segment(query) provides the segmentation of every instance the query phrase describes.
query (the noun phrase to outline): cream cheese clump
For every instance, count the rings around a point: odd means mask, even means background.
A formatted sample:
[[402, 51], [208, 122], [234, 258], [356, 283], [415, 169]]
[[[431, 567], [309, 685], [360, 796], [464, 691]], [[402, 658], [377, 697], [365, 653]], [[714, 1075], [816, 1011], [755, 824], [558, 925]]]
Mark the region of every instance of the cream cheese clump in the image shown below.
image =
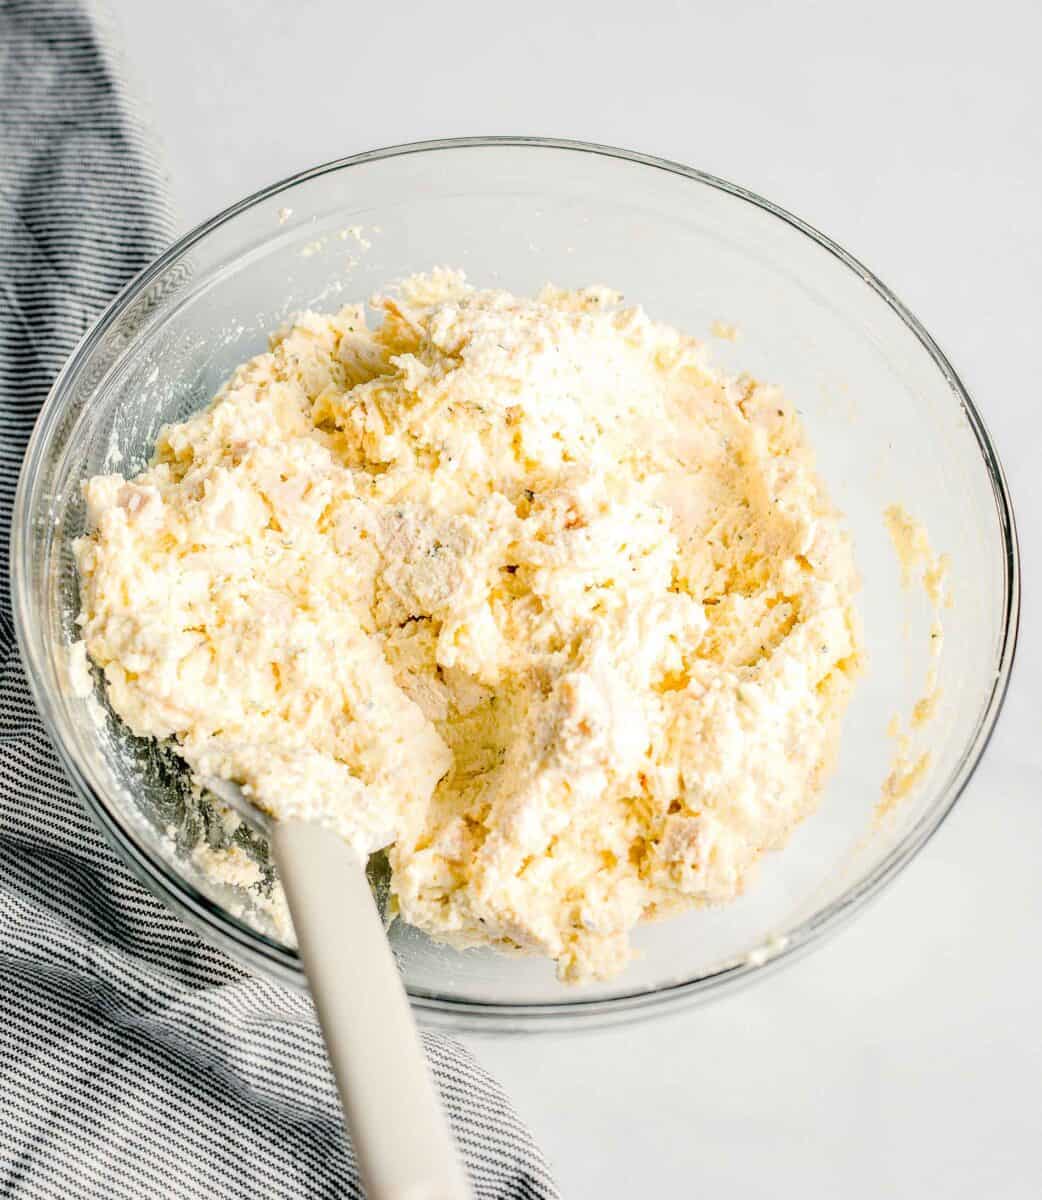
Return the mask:
[[456, 946], [491, 944], [550, 956], [568, 981], [609, 976], [627, 963], [631, 928], [642, 919], [736, 896], [763, 851], [779, 846], [816, 803], [860, 656], [850, 539], [821, 486], [793, 410], [776, 388], [714, 371], [696, 341], [652, 320], [608, 289], [544, 290], [534, 300], [470, 288], [459, 273], [438, 270], [370, 303], [381, 319], [372, 329], [360, 304], [330, 316], [305, 313], [232, 377], [205, 411], [160, 433], [152, 467], [134, 479], [96, 477], [85, 487], [92, 532], [77, 543], [87, 653], [104, 672], [111, 705], [136, 733], [172, 739], [195, 774], [238, 780], [275, 816], [321, 816], [363, 853], [387, 845], [401, 918]]

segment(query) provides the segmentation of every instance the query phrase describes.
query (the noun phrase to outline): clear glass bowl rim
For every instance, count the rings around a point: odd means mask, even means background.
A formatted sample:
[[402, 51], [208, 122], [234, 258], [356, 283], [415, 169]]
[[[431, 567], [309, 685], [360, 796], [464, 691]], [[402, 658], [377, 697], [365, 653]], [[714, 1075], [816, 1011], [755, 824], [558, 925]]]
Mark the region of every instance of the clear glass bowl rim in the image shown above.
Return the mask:
[[305, 981], [296, 955], [228, 914], [175, 874], [161, 858], [124, 826], [65, 743], [48, 690], [44, 661], [45, 649], [30, 591], [34, 483], [73, 380], [118, 317], [170, 266], [198, 242], [241, 213], [305, 181], [381, 159], [451, 150], [508, 147], [598, 155], [676, 174], [749, 203], [789, 225], [835, 257], [877, 293], [916, 337], [959, 403], [976, 438], [992, 488], [1003, 544], [1003, 630], [992, 688], [974, 734], [929, 809], [875, 868], [837, 899], [788, 932], [784, 947], [764, 962], [737, 961], [707, 976], [605, 999], [583, 1000], [581, 992], [558, 1002], [529, 1004], [467, 1001], [410, 988], [410, 999], [420, 1019], [429, 1024], [484, 1029], [558, 1028], [563, 1017], [589, 1026], [636, 1018], [730, 991], [797, 959], [858, 912], [906, 867], [942, 824], [967, 785], [989, 741], [1008, 689], [1019, 629], [1021, 574], [1019, 549], [1010, 491], [991, 438], [962, 381], [931, 335], [890, 289], [846, 250], [800, 218], [743, 187], [674, 161], [610, 146], [567, 139], [520, 136], [486, 136], [442, 139], [396, 145], [329, 161], [267, 186], [192, 229], [143, 269], [114, 298], [66, 361], [41, 409], [25, 455], [14, 504], [11, 534], [11, 590], [17, 641], [35, 703], [75, 790], [122, 861], [145, 886], [208, 941], [284, 982], [303, 988]]

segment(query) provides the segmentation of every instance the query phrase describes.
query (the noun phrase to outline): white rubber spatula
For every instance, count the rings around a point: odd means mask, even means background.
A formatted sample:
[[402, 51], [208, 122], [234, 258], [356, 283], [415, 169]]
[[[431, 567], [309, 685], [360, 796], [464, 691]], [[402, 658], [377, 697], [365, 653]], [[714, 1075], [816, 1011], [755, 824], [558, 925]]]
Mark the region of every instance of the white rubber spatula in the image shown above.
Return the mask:
[[471, 1200], [471, 1192], [427, 1065], [395, 961], [360, 857], [332, 830], [319, 824], [297, 820], [275, 821], [254, 807], [238, 785], [223, 780], [205, 780], [207, 788], [266, 836], [281, 879], [297, 936], [299, 953], [310, 987], [368, 1200]]

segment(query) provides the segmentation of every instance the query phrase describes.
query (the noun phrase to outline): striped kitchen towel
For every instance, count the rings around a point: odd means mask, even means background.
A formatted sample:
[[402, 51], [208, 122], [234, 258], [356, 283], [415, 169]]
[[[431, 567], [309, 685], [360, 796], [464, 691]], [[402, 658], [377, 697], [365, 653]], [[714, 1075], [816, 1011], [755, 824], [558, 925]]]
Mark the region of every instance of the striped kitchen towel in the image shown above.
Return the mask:
[[[0, 1195], [7, 1197], [238, 1197], [353, 1197], [361, 1194], [317, 1027], [307, 998], [249, 975], [178, 922], [123, 869], [93, 828], [66, 780], [34, 710], [14, 642], [8, 584], [11, 511], [19, 466], [37, 411], [63, 361], [109, 298], [169, 240], [172, 227], [157, 158], [126, 97], [105, 19], [85, 0], [0, 0], [0, 924]], [[501, 1090], [461, 1046], [440, 1036], [425, 1035], [427, 1051], [480, 1200], [550, 1200], [558, 1195], [544, 1160]]]

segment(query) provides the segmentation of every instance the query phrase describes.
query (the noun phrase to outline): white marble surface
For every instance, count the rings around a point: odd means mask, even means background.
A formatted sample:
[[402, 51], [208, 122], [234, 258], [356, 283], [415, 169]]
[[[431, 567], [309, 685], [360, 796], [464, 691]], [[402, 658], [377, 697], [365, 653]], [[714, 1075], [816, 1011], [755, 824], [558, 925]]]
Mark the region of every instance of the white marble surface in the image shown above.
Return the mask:
[[985, 6], [882, 0], [871, 3], [576, 3], [550, 2], [357, 5], [342, 1], [116, 0], [129, 57], [169, 155], [173, 192], [187, 226], [260, 185], [321, 160], [390, 143], [451, 134], [540, 133], [616, 143], [688, 162], [762, 192], [836, 237], [885, 279], [933, 331], [974, 394], [998, 444], [1018, 507], [1028, 586], [1020, 653], [1007, 707], [983, 765], [950, 820], [907, 873], [851, 927], [816, 955], [744, 994], [658, 1022], [563, 1038], [475, 1038], [476, 1053], [501, 1078], [546, 1148], [568, 1200], [720, 1193], [732, 1197], [1025, 1197], [1039, 1195], [1037, 1152], [1042, 1130], [1042, 728], [1042, 646], [1034, 568], [1042, 542], [1042, 415], [1037, 369], [1042, 298], [1042, 75], [1037, 64], [1042, 22], [1037, 0], [994, 0]]

